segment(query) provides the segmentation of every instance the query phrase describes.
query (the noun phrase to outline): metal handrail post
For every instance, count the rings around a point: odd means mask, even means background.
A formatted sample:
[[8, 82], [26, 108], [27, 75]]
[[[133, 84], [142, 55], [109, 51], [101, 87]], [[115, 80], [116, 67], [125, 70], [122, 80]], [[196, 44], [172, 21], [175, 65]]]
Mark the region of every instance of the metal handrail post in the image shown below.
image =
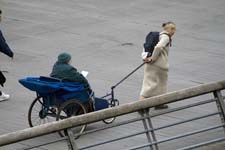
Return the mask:
[[[139, 113], [141, 116], [142, 117], [145, 119], [142, 119], [142, 121], [144, 128], [146, 132], [145, 131], [147, 138], [148, 142], [151, 143], [152, 143], [152, 140], [148, 130], [149, 130], [146, 120], [144, 117], [145, 117], [145, 112], [146, 114], [145, 110], [140, 111]], [[153, 146], [151, 144], [150, 146], [150, 150], [153, 150]]]
[[[223, 97], [220, 90], [215, 91], [213, 92], [214, 96], [216, 99], [216, 105], [218, 109], [218, 110], [220, 113], [221, 122], [224, 123], [225, 123], [225, 105], [223, 99]], [[224, 134], [225, 132], [225, 126], [223, 128], [224, 130]]]
[[68, 150], [78, 150], [77, 146], [76, 145], [72, 130], [71, 129], [67, 129], [68, 143]]
[[151, 133], [153, 141], [153, 142], [157, 143], [154, 145], [156, 150], [160, 150], [159, 149], [157, 142], [157, 139], [155, 133], [156, 132], [152, 129], [154, 129], [153, 126], [150, 116], [149, 111], [150, 113], [150, 109], [146, 109], [145, 111], [145, 115], [146, 114], [149, 127], [151, 129]]

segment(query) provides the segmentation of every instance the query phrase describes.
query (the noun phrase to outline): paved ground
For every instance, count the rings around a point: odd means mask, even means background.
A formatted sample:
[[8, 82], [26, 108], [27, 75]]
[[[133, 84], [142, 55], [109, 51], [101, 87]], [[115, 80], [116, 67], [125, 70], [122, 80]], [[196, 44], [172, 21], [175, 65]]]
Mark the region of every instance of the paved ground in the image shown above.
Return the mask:
[[[67, 51], [73, 55], [73, 64], [80, 70], [87, 70], [90, 72], [89, 79], [91, 84], [97, 95], [103, 95], [110, 90], [108, 88], [120, 79], [135, 67], [141, 63], [140, 57], [143, 41], [147, 33], [151, 30], [161, 30], [160, 26], [162, 22], [170, 20], [174, 21], [177, 25], [177, 30], [170, 53], [169, 91], [171, 91], [217, 80], [223, 80], [225, 77], [225, 53], [224, 49], [225, 45], [225, 32], [224, 28], [225, 20], [225, 0], [219, 0], [215, 1], [209, 0], [174, 0], [168, 1], [146, 0], [103, 0], [84, 0], [80, 1], [76, 0], [47, 0], [43, 1], [39, 0], [32, 1], [28, 0], [0, 0], [0, 7], [3, 11], [3, 21], [1, 27], [9, 44], [15, 53], [15, 59], [11, 60], [1, 54], [0, 53], [1, 69], [9, 71], [7, 75], [8, 81], [4, 91], [11, 94], [12, 98], [8, 101], [0, 103], [0, 134], [11, 132], [28, 127], [27, 118], [27, 110], [35, 94], [27, 90], [18, 84], [18, 79], [29, 76], [48, 75], [57, 56], [60, 52]], [[141, 69], [117, 89], [116, 96], [121, 100], [121, 104], [137, 100], [140, 90], [143, 73]], [[83, 137], [79, 141], [80, 145], [109, 137], [113, 137], [119, 134], [125, 134], [142, 128], [137, 125], [129, 125], [131, 126], [119, 128], [117, 131], [114, 130]], [[167, 123], [189, 117], [195, 114], [201, 114], [215, 110], [215, 105], [208, 105], [202, 108], [197, 108], [186, 111], [180, 117], [175, 114], [161, 117], [155, 120], [155, 125]], [[168, 131], [162, 131], [156, 135], [160, 138], [166, 137], [180, 131], [192, 129], [204, 126], [208, 124], [216, 123], [220, 120], [217, 118], [210, 120], [187, 125], [180, 128]], [[162, 149], [174, 149], [182, 145], [188, 145], [197, 141], [195, 139], [206, 139], [210, 137], [204, 135], [186, 140], [178, 143], [169, 143], [162, 145]], [[49, 140], [53, 138], [57, 138], [57, 134], [47, 137], [6, 147], [0, 149], [16, 149], [43, 141]], [[120, 148], [117, 143], [112, 146], [104, 147], [101, 149], [121, 149], [131, 144], [143, 143], [143, 136], [124, 142]], [[60, 143], [46, 147], [52, 149], [56, 150], [65, 149], [65, 143]], [[220, 137], [224, 134], [219, 130], [210, 134], [214, 137]], [[210, 98], [210, 94], [202, 98]], [[191, 101], [200, 100], [200, 97]], [[182, 104], [177, 104], [170, 107], [174, 107]]]

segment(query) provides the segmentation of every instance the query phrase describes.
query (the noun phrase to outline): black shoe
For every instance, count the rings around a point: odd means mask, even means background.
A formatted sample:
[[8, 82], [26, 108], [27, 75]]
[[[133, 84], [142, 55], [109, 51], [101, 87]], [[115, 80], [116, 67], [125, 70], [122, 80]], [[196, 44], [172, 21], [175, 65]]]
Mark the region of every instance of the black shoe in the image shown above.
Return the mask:
[[155, 106], [155, 110], [162, 109], [167, 109], [168, 107], [168, 105], [164, 104], [162, 105]]

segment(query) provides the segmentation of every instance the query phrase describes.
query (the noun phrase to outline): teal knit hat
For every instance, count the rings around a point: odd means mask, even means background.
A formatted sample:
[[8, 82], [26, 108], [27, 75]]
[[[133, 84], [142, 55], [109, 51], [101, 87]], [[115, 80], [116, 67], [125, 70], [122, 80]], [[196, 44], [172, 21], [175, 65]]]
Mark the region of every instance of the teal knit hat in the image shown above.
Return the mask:
[[71, 59], [72, 58], [70, 54], [68, 53], [64, 53], [66, 52], [59, 54], [58, 57], [58, 62], [63, 63], [68, 63]]

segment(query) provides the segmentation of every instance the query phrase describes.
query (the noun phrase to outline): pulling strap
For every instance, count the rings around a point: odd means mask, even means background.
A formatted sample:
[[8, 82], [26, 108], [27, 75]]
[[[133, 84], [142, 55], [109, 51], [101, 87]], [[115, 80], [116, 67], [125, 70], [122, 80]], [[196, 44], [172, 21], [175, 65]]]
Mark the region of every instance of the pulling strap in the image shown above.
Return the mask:
[[126, 76], [121, 80], [113, 86], [110, 88], [113, 89], [115, 88], [119, 85], [129, 77], [135, 72], [142, 67], [145, 63], [144, 61], [143, 63], [136, 68]]

